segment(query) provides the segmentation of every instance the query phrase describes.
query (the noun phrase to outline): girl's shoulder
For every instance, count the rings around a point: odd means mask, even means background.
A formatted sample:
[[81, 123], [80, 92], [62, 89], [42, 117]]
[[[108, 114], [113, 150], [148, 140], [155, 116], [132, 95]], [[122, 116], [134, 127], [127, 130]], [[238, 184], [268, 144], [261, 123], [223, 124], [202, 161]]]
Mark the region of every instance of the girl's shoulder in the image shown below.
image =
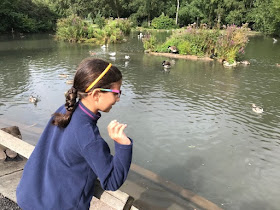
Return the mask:
[[71, 132], [73, 136], [74, 135], [77, 142], [81, 148], [82, 149], [86, 148], [88, 145], [93, 143], [97, 141], [101, 138], [99, 130], [97, 126], [90, 123], [87, 123], [79, 124], [79, 127], [74, 128], [72, 123], [71, 123], [67, 126], [69, 126], [70, 134]]

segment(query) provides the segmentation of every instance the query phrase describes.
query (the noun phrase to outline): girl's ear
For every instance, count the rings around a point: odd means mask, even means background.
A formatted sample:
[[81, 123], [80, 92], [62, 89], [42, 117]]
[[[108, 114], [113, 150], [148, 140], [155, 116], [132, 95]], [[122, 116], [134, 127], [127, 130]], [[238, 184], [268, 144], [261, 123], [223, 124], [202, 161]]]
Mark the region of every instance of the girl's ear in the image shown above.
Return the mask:
[[95, 89], [90, 93], [88, 94], [91, 95], [95, 101], [98, 101], [99, 97], [100, 93], [99, 95], [100, 91], [99, 89]]

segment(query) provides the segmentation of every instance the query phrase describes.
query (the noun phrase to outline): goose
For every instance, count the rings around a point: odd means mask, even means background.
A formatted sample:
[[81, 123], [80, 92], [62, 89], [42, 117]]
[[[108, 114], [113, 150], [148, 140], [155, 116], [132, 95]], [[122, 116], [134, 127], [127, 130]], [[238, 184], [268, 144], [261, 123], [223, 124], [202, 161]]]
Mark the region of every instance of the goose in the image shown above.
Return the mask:
[[278, 40], [275, 38], [273, 38], [273, 44], [275, 44]]
[[168, 61], [164, 60], [162, 63], [162, 66], [165, 68], [163, 69], [167, 69], [171, 68], [171, 63]]
[[31, 95], [29, 97], [29, 102], [36, 104], [38, 102], [38, 98]]
[[254, 104], [252, 104], [252, 110], [257, 113], [263, 113], [263, 108], [259, 107], [258, 107]]
[[178, 53], [178, 50], [176, 46], [168, 46], [168, 50], [172, 52], [173, 53]]
[[129, 55], [125, 55], [125, 59], [129, 60], [130, 58], [130, 56]]
[[116, 52], [112, 52], [108, 54], [111, 56], [114, 57], [116, 54]]

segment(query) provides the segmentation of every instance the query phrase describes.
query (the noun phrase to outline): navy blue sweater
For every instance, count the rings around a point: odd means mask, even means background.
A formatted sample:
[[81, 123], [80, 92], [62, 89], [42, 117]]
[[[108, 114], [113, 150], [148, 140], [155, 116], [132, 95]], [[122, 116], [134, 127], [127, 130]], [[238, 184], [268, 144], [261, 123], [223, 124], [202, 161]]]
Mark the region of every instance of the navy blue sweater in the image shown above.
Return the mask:
[[[115, 142], [115, 156], [111, 155], [108, 145], [100, 135], [98, 128], [96, 124], [101, 115], [96, 115], [79, 102], [68, 126], [64, 129], [52, 125], [52, 118], [48, 123], [39, 140], [34, 150], [26, 164], [19, 184], [17, 188], [17, 201], [20, 207], [24, 210], [50, 209], [54, 210], [79, 209], [77, 210], [89, 209], [90, 202], [93, 195], [94, 187], [94, 183], [98, 177], [104, 190], [116, 190], [123, 184], [127, 177], [131, 162], [132, 156], [132, 143], [129, 145], [122, 145]], [[63, 106], [56, 111], [62, 113], [67, 112]]]

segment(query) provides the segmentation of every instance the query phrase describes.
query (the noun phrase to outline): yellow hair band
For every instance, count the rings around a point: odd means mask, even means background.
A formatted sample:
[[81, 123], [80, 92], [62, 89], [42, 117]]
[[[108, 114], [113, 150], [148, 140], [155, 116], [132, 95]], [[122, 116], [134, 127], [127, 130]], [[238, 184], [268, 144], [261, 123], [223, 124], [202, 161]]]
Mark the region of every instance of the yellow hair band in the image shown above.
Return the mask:
[[110, 62], [109, 64], [103, 72], [99, 75], [97, 79], [92, 82], [85, 91], [86, 92], [87, 92], [100, 80], [101, 80], [102, 77], [108, 72], [112, 65]]

